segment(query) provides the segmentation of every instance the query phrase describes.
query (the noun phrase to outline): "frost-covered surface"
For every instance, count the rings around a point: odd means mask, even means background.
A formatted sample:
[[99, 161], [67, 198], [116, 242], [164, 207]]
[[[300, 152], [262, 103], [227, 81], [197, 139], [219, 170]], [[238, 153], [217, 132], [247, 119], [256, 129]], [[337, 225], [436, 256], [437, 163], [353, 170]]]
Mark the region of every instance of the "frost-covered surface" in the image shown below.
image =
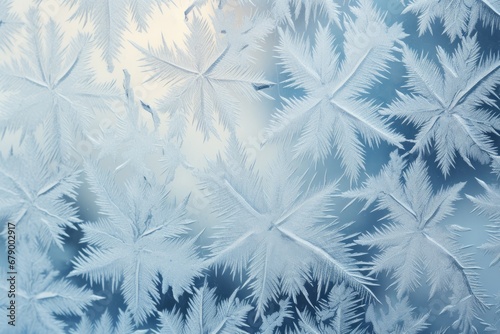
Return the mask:
[[[2, 333], [229, 333], [467, 333], [500, 332], [500, 76], [500, 2], [496, 0], [101, 0], [0, 0], [0, 217]], [[8, 228], [16, 225], [16, 327], [8, 325], [5, 313], [10, 302], [7, 259]]]

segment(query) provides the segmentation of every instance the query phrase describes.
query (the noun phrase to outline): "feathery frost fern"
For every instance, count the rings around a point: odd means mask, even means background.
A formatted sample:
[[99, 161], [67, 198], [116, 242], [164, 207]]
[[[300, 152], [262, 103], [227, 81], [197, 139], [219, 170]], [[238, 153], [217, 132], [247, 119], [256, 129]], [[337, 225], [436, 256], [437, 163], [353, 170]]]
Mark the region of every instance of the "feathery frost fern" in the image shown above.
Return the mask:
[[428, 153], [433, 148], [436, 152], [436, 160], [444, 176], [448, 175], [455, 164], [456, 152], [468, 164], [472, 167], [471, 158], [484, 164], [490, 162], [491, 156], [497, 154], [497, 146], [488, 134], [500, 132], [500, 121], [498, 101], [494, 97], [496, 87], [500, 84], [500, 59], [499, 55], [482, 57], [480, 53], [480, 48], [475, 36], [464, 38], [453, 54], [449, 55], [443, 48], [438, 47], [436, 52], [439, 60], [439, 66], [424, 57], [420, 57], [406, 45], [403, 49], [403, 61], [408, 73], [408, 86], [414, 91], [411, 95], [399, 93], [399, 99], [391, 104], [382, 114], [401, 118], [416, 125], [419, 130], [413, 147], [410, 152]]
[[306, 97], [289, 99], [284, 108], [275, 115], [270, 128], [271, 138], [277, 140], [290, 140], [298, 135], [294, 148], [297, 156], [310, 157], [315, 161], [324, 161], [334, 147], [350, 179], [356, 179], [363, 168], [364, 160], [364, 140], [370, 147], [378, 145], [382, 140], [400, 147], [405, 138], [390, 128], [388, 122], [378, 114], [379, 106], [363, 97], [388, 67], [388, 63], [394, 60], [395, 44], [406, 36], [400, 24], [396, 24], [389, 27], [385, 25], [383, 15], [378, 12], [369, 1], [361, 1], [358, 7], [351, 8], [356, 18], [345, 18], [345, 25], [343, 54], [334, 47], [335, 41], [329, 26], [318, 28], [315, 35], [315, 42], [312, 47], [303, 39], [295, 37], [291, 31], [280, 31], [280, 39], [279, 52], [285, 72], [290, 74], [288, 86], [304, 89]]
[[467, 229], [454, 224], [443, 226], [443, 221], [454, 213], [454, 203], [460, 199], [460, 193], [465, 184], [459, 183], [434, 193], [425, 163], [419, 158], [407, 167], [404, 159], [393, 151], [390, 161], [377, 176], [369, 177], [363, 187], [345, 192], [343, 196], [367, 201], [367, 206], [375, 202], [377, 210], [388, 210], [385, 218], [389, 221], [381, 227], [375, 227], [375, 232], [366, 232], [356, 240], [357, 244], [378, 248], [382, 252], [374, 257], [371, 273], [376, 274], [386, 271], [392, 274], [399, 299], [422, 285], [422, 274], [426, 273], [431, 296], [444, 289], [451, 291], [450, 304], [443, 309], [458, 313], [458, 319], [453, 323], [453, 327], [467, 333], [475, 330], [473, 321], [487, 306], [483, 292], [480, 287], [477, 270], [470, 255], [464, 252], [464, 247], [458, 243], [459, 233]]
[[76, 7], [76, 11], [72, 18], [83, 20], [86, 24], [90, 21], [94, 27], [94, 37], [99, 48], [101, 49], [103, 58], [106, 62], [110, 72], [114, 70], [114, 61], [119, 57], [121, 48], [124, 42], [123, 37], [124, 32], [128, 29], [128, 20], [129, 11], [136, 26], [139, 31], [145, 31], [148, 27], [148, 19], [154, 11], [154, 9], [167, 2], [166, 0], [155, 0], [151, 1], [135, 0], [106, 0], [98, 1], [76, 0], [62, 0], [66, 3], [73, 7]]
[[302, 191], [305, 180], [295, 175], [296, 171], [288, 165], [285, 159], [277, 159], [265, 174], [260, 175], [248, 161], [241, 147], [234, 139], [229, 145], [226, 155], [226, 163], [219, 157], [202, 178], [202, 185], [207, 190], [212, 209], [219, 217], [221, 223], [210, 247], [212, 254], [210, 261], [216, 267], [229, 268], [234, 277], [237, 273], [247, 272], [252, 299], [256, 304], [257, 316], [263, 316], [270, 301], [277, 301], [281, 294], [289, 295], [294, 301], [301, 292], [306, 295], [305, 285], [314, 281], [321, 286], [328, 284], [330, 280], [345, 281], [363, 296], [372, 294], [368, 287], [371, 283], [370, 279], [361, 274], [351, 250], [352, 245], [342, 231], [345, 226], [341, 226], [331, 214], [332, 199], [336, 189], [335, 183], [330, 183], [318, 188], [312, 188]]
[[68, 44], [63, 43], [64, 35], [60, 26], [52, 20], [43, 23], [37, 10], [33, 8], [28, 12], [27, 37], [26, 46], [21, 57], [16, 58], [12, 63], [0, 65], [0, 89], [7, 91], [11, 94], [7, 100], [0, 100], [1, 129], [21, 130], [25, 133], [34, 132], [39, 125], [44, 124], [49, 128], [45, 130], [54, 133], [54, 146], [60, 147], [61, 151], [67, 155], [76, 132], [85, 130], [93, 116], [94, 109], [101, 110], [109, 108], [108, 103], [117, 98], [113, 83], [99, 83], [94, 80], [90, 63], [90, 49], [88, 45], [90, 36], [80, 33], [73, 37]]

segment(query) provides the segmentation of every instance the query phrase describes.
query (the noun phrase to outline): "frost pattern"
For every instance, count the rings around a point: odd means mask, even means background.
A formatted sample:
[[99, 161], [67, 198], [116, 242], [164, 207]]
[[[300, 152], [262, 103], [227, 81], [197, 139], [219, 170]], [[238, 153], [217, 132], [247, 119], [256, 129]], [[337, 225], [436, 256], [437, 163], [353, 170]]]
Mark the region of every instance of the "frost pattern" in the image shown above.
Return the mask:
[[[496, 279], [500, 257], [500, 53], [500, 2], [496, 0], [343, 0], [101, 0], [0, 0], [0, 249], [12, 248], [12, 225], [16, 232], [15, 258], [17, 327], [0, 322], [0, 333], [188, 334], [193, 333], [305, 334], [314, 333], [478, 333], [499, 331], [498, 288], [488, 282]], [[0, 262], [0, 307], [5, 311], [11, 301], [8, 263]]]
[[[406, 168], [404, 160], [394, 152], [388, 165], [375, 177], [369, 177], [364, 187], [347, 192], [343, 195], [351, 198], [366, 199], [369, 203], [376, 202], [376, 210], [387, 210], [387, 224], [375, 228], [375, 232], [367, 232], [355, 241], [359, 244], [379, 248], [382, 252], [375, 257], [371, 271], [376, 274], [385, 271], [392, 272], [392, 277], [397, 287], [397, 294], [399, 298], [419, 287], [422, 283], [421, 275], [426, 271], [431, 294], [444, 289], [450, 289], [452, 293], [451, 304], [443, 309], [459, 312], [460, 318], [452, 325], [465, 333], [475, 330], [472, 323], [479, 312], [484, 310], [487, 306], [470, 253], [464, 254], [458, 240], [459, 233], [467, 229], [457, 225], [442, 226], [443, 220], [452, 215], [454, 210], [454, 203], [460, 199], [460, 193], [465, 184], [460, 183], [434, 193], [423, 160], [419, 159]], [[449, 282], [454, 282], [449, 287]]]

